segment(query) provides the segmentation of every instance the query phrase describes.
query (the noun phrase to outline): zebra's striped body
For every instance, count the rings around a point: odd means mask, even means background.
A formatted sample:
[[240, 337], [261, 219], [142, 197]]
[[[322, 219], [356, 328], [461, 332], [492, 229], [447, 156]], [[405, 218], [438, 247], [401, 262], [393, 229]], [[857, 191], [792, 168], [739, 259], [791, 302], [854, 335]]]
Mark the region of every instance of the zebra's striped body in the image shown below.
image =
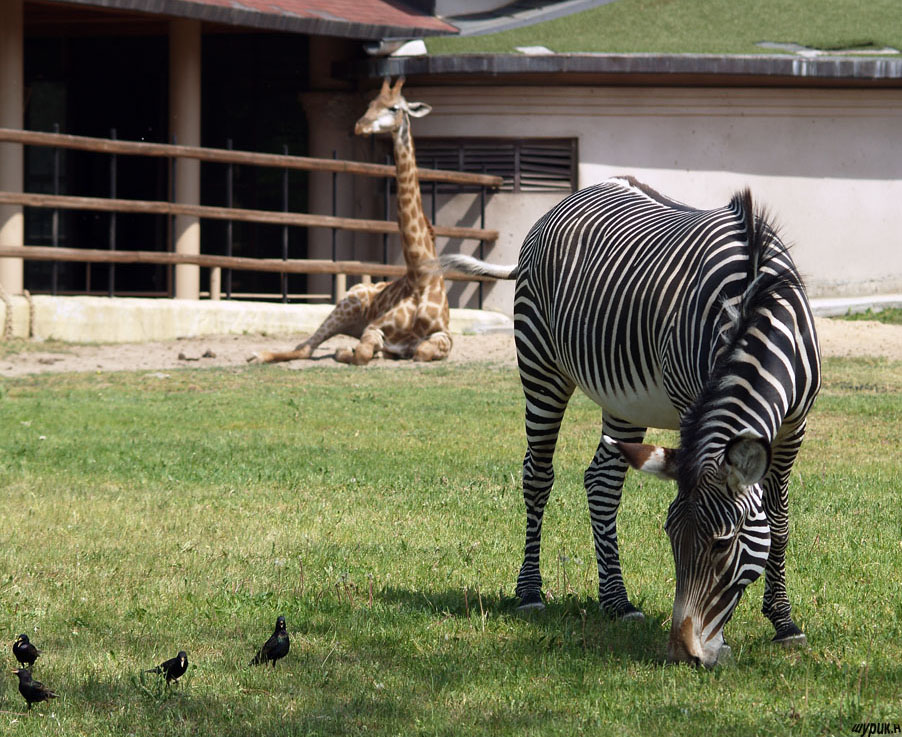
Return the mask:
[[[617, 542], [616, 519], [627, 464], [678, 480], [678, 493], [668, 512], [667, 527], [675, 557], [677, 587], [669, 652], [674, 659], [713, 665], [723, 642], [722, 630], [746, 585], [766, 570], [764, 608], [781, 641], [804, 638], [792, 620], [785, 585], [784, 558], [787, 539], [787, 480], [804, 433], [806, 416], [819, 387], [819, 354], [807, 298], [792, 261], [762, 217], [753, 215], [749, 193], [736, 197], [724, 208], [704, 212], [675, 203], [630, 179], [614, 179], [572, 194], [545, 215], [526, 236], [517, 268], [505, 271], [471, 261], [446, 261], [466, 270], [517, 278], [514, 309], [518, 362], [526, 400], [527, 449], [522, 473], [527, 522], [525, 554], [516, 589], [523, 606], [541, 606], [540, 539], [543, 513], [554, 479], [552, 459], [563, 414], [572, 392], [578, 387], [603, 408], [603, 438], [584, 477], [597, 555], [600, 607], [614, 616], [641, 617], [629, 600], [622, 579]], [[641, 445], [647, 426], [681, 429], [681, 449], [674, 451]]]

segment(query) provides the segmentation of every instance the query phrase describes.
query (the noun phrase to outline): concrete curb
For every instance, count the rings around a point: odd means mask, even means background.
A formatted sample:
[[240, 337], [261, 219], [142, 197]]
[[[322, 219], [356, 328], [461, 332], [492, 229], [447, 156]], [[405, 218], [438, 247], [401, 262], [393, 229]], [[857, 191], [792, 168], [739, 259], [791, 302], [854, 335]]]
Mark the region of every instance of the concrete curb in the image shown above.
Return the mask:
[[[258, 302], [210, 301], [189, 301], [161, 299], [87, 297], [57, 297], [37, 295], [29, 298], [19, 296], [11, 297], [13, 337], [48, 339], [77, 343], [107, 343], [156, 341], [210, 335], [243, 334], [311, 334], [331, 312], [332, 305], [282, 304]], [[451, 309], [451, 332], [459, 334], [513, 333], [513, 320], [501, 312], [466, 309]], [[824, 317], [895, 307], [902, 308], [902, 294], [845, 298], [824, 298], [811, 300], [813, 314]], [[0, 325], [4, 324], [6, 306], [0, 301]]]
[[874, 295], [861, 297], [841, 298], [820, 298], [811, 300], [812, 311], [817, 316], [825, 317], [859, 313], [872, 309], [875, 313], [888, 308], [902, 308], [902, 294], [891, 294], [889, 295]]
[[[333, 309], [332, 305], [281, 304], [257, 302], [191, 301], [159, 299], [87, 297], [57, 297], [37, 295], [29, 298], [20, 296], [12, 297], [13, 337], [48, 339], [77, 343], [108, 343], [157, 341], [208, 335], [241, 334], [293, 334], [314, 332]], [[479, 310], [451, 309], [451, 332], [460, 334], [513, 333], [512, 319], [501, 313]], [[4, 324], [5, 306], [0, 302], [0, 325]]]

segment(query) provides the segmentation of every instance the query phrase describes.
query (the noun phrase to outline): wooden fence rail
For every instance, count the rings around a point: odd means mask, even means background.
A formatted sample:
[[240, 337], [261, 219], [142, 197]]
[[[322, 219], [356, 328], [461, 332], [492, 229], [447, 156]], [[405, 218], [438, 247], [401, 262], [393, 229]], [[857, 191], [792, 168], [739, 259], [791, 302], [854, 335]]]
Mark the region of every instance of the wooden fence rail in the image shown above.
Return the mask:
[[[171, 265], [190, 264], [211, 268], [211, 297], [217, 298], [220, 269], [250, 270], [288, 274], [337, 274], [337, 294], [340, 299], [344, 290], [345, 274], [394, 278], [406, 272], [403, 266], [364, 262], [303, 259], [285, 260], [147, 251], [110, 250], [30, 246], [0, 246], [0, 256], [34, 261]], [[0, 127], [0, 142], [80, 150], [111, 155], [129, 155], [194, 159], [207, 162], [270, 167], [291, 170], [343, 173], [392, 179], [397, 171], [394, 166], [339, 160], [110, 139], [4, 128]], [[352, 231], [388, 235], [399, 233], [398, 222], [300, 213], [183, 204], [174, 202], [10, 192], [0, 191], [0, 203], [40, 208], [127, 213], [139, 213], [172, 216], [183, 215], [209, 219]], [[419, 180], [498, 189], [503, 182], [502, 177], [473, 173], [418, 168]], [[435, 236], [493, 242], [499, 238], [498, 230], [451, 226], [434, 226]], [[490, 281], [456, 272], [445, 274], [447, 280]]]
[[[329, 228], [381, 234], [399, 234], [399, 227], [396, 221], [369, 220], [299, 213], [179, 204], [166, 201], [153, 201], [9, 192], [0, 191], [0, 204], [13, 204], [33, 207], [166, 215], [188, 215], [211, 219], [230, 220], [296, 226]], [[434, 226], [435, 235], [455, 238], [494, 241], [498, 238], [498, 231], [485, 229], [453, 226]]]
[[[40, 246], [0, 246], [0, 257], [11, 257], [37, 261], [60, 261], [96, 263], [150, 264], [159, 265], [191, 264], [211, 268], [304, 274], [333, 274], [366, 275], [395, 278], [405, 273], [405, 266], [355, 261], [340, 261], [309, 259], [292, 259], [252, 258], [199, 254], [182, 254], [169, 252], [87, 249]], [[496, 281], [492, 278], [477, 276], [452, 271], [444, 274], [445, 279], [455, 281]]]
[[[269, 154], [245, 151], [106, 139], [63, 134], [0, 128], [0, 141], [83, 150], [100, 153], [189, 158], [210, 162], [242, 164], [300, 170], [345, 173], [384, 178], [395, 176], [395, 166], [368, 163], [287, 155]], [[498, 176], [422, 168], [417, 169], [420, 181], [431, 181], [499, 188], [504, 180]]]

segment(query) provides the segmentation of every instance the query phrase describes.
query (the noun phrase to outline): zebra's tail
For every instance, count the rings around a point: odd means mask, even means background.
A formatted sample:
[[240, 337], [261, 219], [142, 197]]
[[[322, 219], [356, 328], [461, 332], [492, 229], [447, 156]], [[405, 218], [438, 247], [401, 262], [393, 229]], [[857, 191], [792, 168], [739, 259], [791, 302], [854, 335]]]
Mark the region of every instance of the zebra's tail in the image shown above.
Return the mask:
[[443, 272], [455, 270], [469, 275], [486, 276], [501, 280], [511, 280], [517, 277], [518, 265], [494, 265], [466, 255], [458, 254], [448, 254], [440, 257], [437, 261], [439, 269]]

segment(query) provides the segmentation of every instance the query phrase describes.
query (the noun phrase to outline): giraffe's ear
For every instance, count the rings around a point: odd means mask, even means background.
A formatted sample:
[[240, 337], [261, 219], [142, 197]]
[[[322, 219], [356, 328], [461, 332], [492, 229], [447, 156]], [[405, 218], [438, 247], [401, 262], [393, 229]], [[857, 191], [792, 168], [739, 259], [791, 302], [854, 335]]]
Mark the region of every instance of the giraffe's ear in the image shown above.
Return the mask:
[[428, 115], [432, 109], [430, 105], [420, 102], [412, 102], [408, 104], [407, 111], [410, 116], [419, 118]]
[[603, 439], [606, 444], [619, 452], [624, 459], [635, 469], [658, 477], [667, 480], [677, 480], [677, 450], [661, 446], [637, 443], [622, 442], [605, 435]]

